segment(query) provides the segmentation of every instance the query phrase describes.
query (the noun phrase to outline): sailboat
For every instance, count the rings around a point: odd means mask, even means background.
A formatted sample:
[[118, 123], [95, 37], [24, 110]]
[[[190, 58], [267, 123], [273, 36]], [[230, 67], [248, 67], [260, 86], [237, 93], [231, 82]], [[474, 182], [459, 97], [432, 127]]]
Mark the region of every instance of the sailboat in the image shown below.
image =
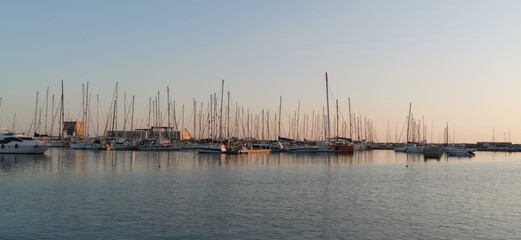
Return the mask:
[[[118, 83], [116, 82], [115, 93], [114, 98], [114, 102], [112, 117], [113, 122], [112, 123], [112, 131], [115, 136], [111, 136], [114, 138], [110, 140], [110, 150], [131, 150], [135, 148], [135, 146], [134, 142], [129, 140], [124, 136], [122, 137], [118, 136], [117, 122], [118, 110], [117, 106], [118, 102]], [[125, 114], [126, 112], [126, 94], [125, 96]], [[125, 126], [123, 130], [125, 136], [126, 135], [126, 131]]]
[[354, 153], [354, 147], [351, 139], [347, 138], [342, 138], [338, 136], [331, 138], [330, 135], [330, 119], [329, 103], [328, 80], [328, 75], [326, 71], [325, 75], [326, 83], [326, 92], [327, 114], [327, 142], [319, 142], [316, 144], [317, 152], [321, 152], [326, 153], [330, 152], [333, 153]]
[[396, 152], [415, 153], [421, 153], [424, 151], [424, 147], [417, 144], [409, 141], [410, 137], [410, 128], [411, 113], [412, 103], [410, 103], [408, 116], [407, 121], [407, 134], [406, 145], [404, 146], [399, 146], [395, 147], [394, 151]]
[[[89, 85], [87, 81], [86, 92], [83, 96], [83, 102], [84, 100], [83, 109], [83, 115], [82, 122], [85, 123], [85, 128], [79, 139], [76, 139], [70, 143], [70, 149], [81, 150], [105, 150], [109, 148], [109, 146], [104, 139], [98, 137], [94, 138], [88, 138], [89, 128], [89, 123], [88, 125], [89, 119], [89, 100], [90, 100], [88, 88]], [[83, 86], [82, 91], [83, 93]]]

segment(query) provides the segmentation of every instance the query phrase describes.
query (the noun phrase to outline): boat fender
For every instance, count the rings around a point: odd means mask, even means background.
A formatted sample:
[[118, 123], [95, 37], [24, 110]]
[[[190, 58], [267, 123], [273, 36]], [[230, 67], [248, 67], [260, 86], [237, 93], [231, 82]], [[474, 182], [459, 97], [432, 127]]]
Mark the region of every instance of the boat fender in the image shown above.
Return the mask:
[[36, 143], [34, 147], [35, 149], [39, 147], [38, 146]]
[[3, 145], [2, 143], [1, 148], [4, 149], [4, 144]]
[[15, 144], [14, 148], [15, 147], [16, 150], [18, 148], [18, 144]]

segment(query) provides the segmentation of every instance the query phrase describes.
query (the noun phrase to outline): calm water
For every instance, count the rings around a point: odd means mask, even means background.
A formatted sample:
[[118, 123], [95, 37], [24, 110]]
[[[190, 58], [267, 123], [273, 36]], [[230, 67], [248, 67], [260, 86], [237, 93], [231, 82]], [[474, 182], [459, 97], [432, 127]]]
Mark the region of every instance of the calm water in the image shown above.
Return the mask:
[[65, 149], [52, 149], [44, 155], [0, 155], [0, 239], [155, 239], [449, 239], [521, 239], [521, 153], [513, 154], [478, 152], [475, 158], [444, 158], [439, 161], [423, 161], [423, 157], [385, 151], [370, 151], [349, 155], [285, 154], [233, 156], [199, 155], [193, 152], [149, 153], [145, 152], [77, 151]]

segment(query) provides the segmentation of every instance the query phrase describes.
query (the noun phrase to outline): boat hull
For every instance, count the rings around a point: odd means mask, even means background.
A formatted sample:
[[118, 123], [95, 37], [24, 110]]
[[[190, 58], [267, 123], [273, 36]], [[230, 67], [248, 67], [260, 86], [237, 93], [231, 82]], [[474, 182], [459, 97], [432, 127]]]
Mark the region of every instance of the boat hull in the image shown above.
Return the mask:
[[41, 143], [29, 143], [31, 142], [16, 143], [10, 142], [12, 143], [5, 144], [1, 144], [0, 147], [0, 153], [3, 154], [42, 154], [47, 151], [50, 147], [50, 145]]

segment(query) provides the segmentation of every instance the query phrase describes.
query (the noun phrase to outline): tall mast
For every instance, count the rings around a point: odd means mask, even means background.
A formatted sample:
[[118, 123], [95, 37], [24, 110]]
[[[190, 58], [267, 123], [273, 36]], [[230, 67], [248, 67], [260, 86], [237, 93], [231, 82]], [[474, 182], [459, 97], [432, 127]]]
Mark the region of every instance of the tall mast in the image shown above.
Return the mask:
[[282, 100], [282, 96], [280, 96], [279, 109], [278, 127], [278, 134], [277, 138], [278, 140], [281, 135], [281, 110]]
[[112, 131], [114, 135], [115, 139], [116, 138], [118, 137], [117, 130], [117, 107], [118, 89], [118, 82], [116, 82], [115, 94], [114, 103], [112, 127]]
[[85, 114], [86, 116], [85, 109], [85, 84], [82, 84], [82, 116], [83, 130], [82, 137], [85, 137]]
[[326, 135], [328, 139], [327, 140], [331, 139], [330, 138], [330, 116], [329, 101], [328, 84], [328, 76], [326, 71], [325, 75], [326, 81], [326, 93], [327, 111], [327, 135]]
[[134, 113], [134, 94], [132, 97], [132, 105], [131, 120], [131, 126], [130, 128], [132, 132], [133, 129]]
[[223, 117], [222, 113], [223, 111], [223, 107], [224, 83], [224, 79], [222, 80], [221, 93], [220, 109], [219, 130], [219, 139], [222, 140], [223, 138], [222, 121]]
[[51, 112], [52, 117], [51, 120], [52, 118], [50, 129], [50, 136], [53, 136], [53, 132], [55, 119], [56, 115], [54, 111], [55, 103], [55, 101], [54, 94], [52, 95]]
[[127, 108], [127, 102], [126, 91], [124, 91], [124, 116], [123, 133], [124, 136], [122, 137], [126, 139], [126, 127], [128, 115]]
[[227, 137], [229, 140], [230, 136], [230, 91], [228, 91], [227, 94]]
[[86, 92], [85, 96], [86, 100], [85, 101], [85, 116], [86, 114], [85, 121], [86, 137], [90, 136], [89, 135], [89, 116], [88, 112], [89, 106], [89, 82], [87, 82], [86, 88]]
[[182, 108], [182, 112], [181, 117], [182, 115], [181, 122], [181, 133], [183, 133], [185, 128], [184, 127], [184, 118], [185, 120], [184, 111], [185, 106], [183, 103]]
[[[170, 99], [169, 86], [167, 86], [167, 125], [168, 129], [167, 127], [167, 132], [169, 131], [171, 126], [170, 115], [171, 115], [170, 110]], [[168, 134], [168, 135], [170, 139], [170, 134]], [[180, 140], [182, 140], [181, 138]]]
[[352, 126], [353, 126], [352, 122], [352, 118], [351, 107], [350, 98], [348, 98], [349, 112], [349, 136], [352, 140], [353, 139], [352, 134]]
[[217, 123], [218, 125], [217, 118], [217, 112], [218, 114], [217, 107], [217, 96], [215, 92], [213, 95], [214, 108], [214, 112], [212, 113], [214, 121], [214, 126], [213, 124], [215, 138], [218, 140]]
[[162, 126], [161, 112], [160, 97], [160, 91], [158, 91], [157, 99], [156, 110], [157, 108], [156, 113], [157, 123], [156, 121], [157, 126]]
[[264, 109], [262, 109], [262, 113], [261, 124], [261, 140], [265, 140], [265, 137], [264, 132], [265, 134], [264, 127]]
[[49, 87], [47, 87], [47, 89], [45, 101], [46, 105], [45, 110], [45, 125], [44, 129], [45, 135], [48, 135], [47, 129], [48, 119], [48, 101], [49, 91]]
[[64, 92], [63, 85], [63, 79], [61, 82], [61, 90], [62, 88], [60, 107], [60, 116], [59, 133], [59, 137], [61, 138], [62, 136], [64, 120], [64, 97], [63, 90]]
[[34, 126], [34, 137], [36, 137], [37, 131], [37, 123], [38, 119], [37, 121], [38, 105], [38, 92], [37, 90], [36, 97], [36, 102], [35, 111]]
[[195, 140], [197, 135], [196, 134], [196, 129], [197, 123], [196, 121], [197, 117], [196, 119], [197, 113], [197, 102], [194, 97], [193, 102], [193, 106], [194, 118], [194, 122], [193, 139]]
[[337, 117], [336, 124], [336, 137], [340, 136], [339, 135], [339, 118], [338, 109], [339, 111], [338, 106], [338, 99], [336, 99], [336, 119]]
[[296, 124], [296, 128], [295, 126], [296, 132], [296, 138], [298, 141], [299, 137], [299, 126], [300, 110], [300, 100], [299, 100], [297, 113]]
[[96, 136], [99, 136], [99, 94], [95, 95], [97, 96], [96, 103], [97, 103], [96, 106]]
[[412, 103], [410, 103], [408, 118], [407, 125], [407, 137], [406, 142], [410, 141], [409, 140], [409, 133], [410, 135], [409, 131], [410, 125], [411, 115], [411, 111]]
[[150, 130], [151, 128], [151, 118], [152, 102], [151, 97], [149, 97], [149, 107], [148, 126]]
[[208, 115], [209, 117], [209, 132], [211, 141], [215, 140], [214, 139], [213, 132], [213, 106], [214, 108], [213, 100], [213, 96], [214, 95], [210, 94], [210, 106], [209, 110], [210, 110]]

